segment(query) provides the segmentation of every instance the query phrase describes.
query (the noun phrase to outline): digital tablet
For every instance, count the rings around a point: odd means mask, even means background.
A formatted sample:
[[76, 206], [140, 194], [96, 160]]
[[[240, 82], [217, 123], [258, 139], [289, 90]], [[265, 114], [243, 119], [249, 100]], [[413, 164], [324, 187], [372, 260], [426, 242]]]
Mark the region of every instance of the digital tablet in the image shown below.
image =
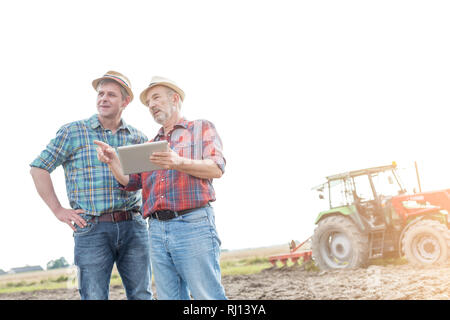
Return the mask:
[[156, 142], [144, 143], [119, 147], [117, 148], [119, 160], [120, 160], [122, 168], [124, 174], [129, 174], [145, 172], [162, 169], [162, 168], [152, 163], [149, 159], [150, 155], [154, 152], [167, 151], [168, 149], [168, 141], [158, 141]]

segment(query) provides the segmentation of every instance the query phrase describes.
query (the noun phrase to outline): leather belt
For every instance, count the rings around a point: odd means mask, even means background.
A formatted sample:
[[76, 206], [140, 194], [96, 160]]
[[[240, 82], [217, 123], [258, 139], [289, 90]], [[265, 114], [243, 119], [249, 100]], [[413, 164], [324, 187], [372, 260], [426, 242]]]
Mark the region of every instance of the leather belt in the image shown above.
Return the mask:
[[189, 209], [179, 211], [165, 210], [159, 210], [154, 212], [149, 215], [149, 218], [156, 219], [160, 221], [165, 221], [170, 220], [176, 217], [183, 215], [201, 208], [205, 207], [206, 206], [201, 206], [203, 207], [200, 207]]
[[132, 220], [133, 216], [133, 214], [137, 211], [116, 211], [118, 212], [107, 213], [102, 215], [98, 217], [98, 222], [118, 222]]

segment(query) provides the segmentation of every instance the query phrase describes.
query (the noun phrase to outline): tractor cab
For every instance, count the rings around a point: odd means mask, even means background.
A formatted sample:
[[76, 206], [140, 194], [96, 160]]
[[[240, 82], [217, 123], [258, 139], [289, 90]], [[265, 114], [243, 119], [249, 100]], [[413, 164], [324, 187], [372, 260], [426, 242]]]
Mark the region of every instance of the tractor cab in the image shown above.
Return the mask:
[[326, 177], [327, 182], [315, 188], [319, 193], [319, 198], [328, 200], [328, 209], [320, 213], [318, 219], [333, 212], [351, 216], [362, 229], [369, 228], [376, 228], [388, 224], [392, 221], [389, 210], [392, 197], [400, 195], [406, 192], [400, 179], [396, 171], [396, 163], [391, 165], [357, 170]]

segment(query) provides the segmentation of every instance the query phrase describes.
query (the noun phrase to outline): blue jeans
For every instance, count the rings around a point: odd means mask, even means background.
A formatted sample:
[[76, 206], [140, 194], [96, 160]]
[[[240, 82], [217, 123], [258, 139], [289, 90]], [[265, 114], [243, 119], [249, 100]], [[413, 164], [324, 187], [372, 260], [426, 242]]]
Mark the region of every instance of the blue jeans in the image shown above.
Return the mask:
[[151, 289], [151, 269], [149, 253], [149, 241], [147, 229], [147, 223], [140, 214], [134, 213], [133, 220], [118, 222], [96, 222], [96, 218], [92, 216], [80, 215], [89, 222], [85, 228], [76, 227], [74, 234], [75, 249], [74, 250], [75, 264], [78, 268], [78, 276], [79, 292], [82, 300], [107, 300], [109, 296], [109, 288], [112, 269], [115, 262], [121, 277], [128, 299], [152, 300], [153, 296]]
[[225, 292], [221, 283], [220, 260], [220, 240], [216, 231], [213, 207], [207, 206], [167, 221], [161, 221], [154, 219], [149, 219], [150, 249], [157, 295], [157, 299], [164, 300], [172, 299], [181, 300], [189, 300], [191, 294], [194, 299], [206, 300], [207, 299], [222, 300], [226, 299]]

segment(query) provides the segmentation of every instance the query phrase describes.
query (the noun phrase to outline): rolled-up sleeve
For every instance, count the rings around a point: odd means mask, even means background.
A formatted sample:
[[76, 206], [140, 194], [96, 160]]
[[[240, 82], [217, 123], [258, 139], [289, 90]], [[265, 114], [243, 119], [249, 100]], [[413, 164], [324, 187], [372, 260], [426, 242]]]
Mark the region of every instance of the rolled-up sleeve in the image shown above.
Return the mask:
[[52, 139], [46, 147], [34, 161], [29, 165], [32, 167], [37, 167], [45, 170], [50, 173], [56, 169], [60, 165], [64, 163], [70, 156], [72, 152], [72, 147], [70, 143], [70, 133], [68, 127], [63, 127], [58, 130], [54, 139]]
[[212, 123], [208, 121], [204, 121], [203, 124], [202, 136], [203, 140], [202, 142], [203, 144], [203, 159], [211, 159], [216, 163], [223, 173], [225, 172], [226, 161], [223, 155], [223, 148], [222, 141], [215, 127]]
[[130, 174], [129, 177], [129, 182], [126, 186], [120, 185], [122, 190], [127, 191], [136, 191], [142, 189], [141, 174]]

